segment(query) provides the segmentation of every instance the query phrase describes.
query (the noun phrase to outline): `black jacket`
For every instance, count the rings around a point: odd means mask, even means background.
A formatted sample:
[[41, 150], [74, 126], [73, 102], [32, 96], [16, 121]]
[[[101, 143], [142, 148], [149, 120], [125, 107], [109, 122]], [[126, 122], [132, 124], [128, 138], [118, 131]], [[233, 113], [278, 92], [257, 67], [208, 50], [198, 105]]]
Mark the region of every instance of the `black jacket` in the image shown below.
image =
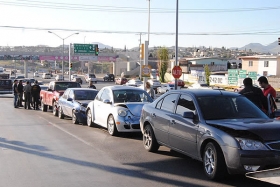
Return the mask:
[[245, 86], [245, 88], [239, 92], [241, 94], [248, 98], [251, 101], [257, 106], [261, 109], [264, 109], [266, 112], [268, 108], [268, 104], [267, 99], [264, 95], [261, 89], [253, 86]]
[[23, 92], [23, 85], [19, 83], [17, 87], [18, 87], [18, 92], [21, 93]]
[[31, 92], [32, 96], [39, 96], [40, 94], [41, 89], [39, 85], [36, 84], [31, 87]]

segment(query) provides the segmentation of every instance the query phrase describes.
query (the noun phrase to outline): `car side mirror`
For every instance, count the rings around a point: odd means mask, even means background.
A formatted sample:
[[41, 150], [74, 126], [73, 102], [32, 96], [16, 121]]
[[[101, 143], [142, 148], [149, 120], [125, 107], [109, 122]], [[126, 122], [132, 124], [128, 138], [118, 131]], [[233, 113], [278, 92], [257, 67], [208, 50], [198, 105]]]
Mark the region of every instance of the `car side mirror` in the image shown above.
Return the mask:
[[71, 98], [67, 98], [67, 101], [73, 101], [73, 99]]
[[195, 119], [194, 118], [195, 116], [193, 112], [184, 112], [183, 114], [183, 118]]
[[110, 100], [106, 99], [105, 100], [104, 98], [103, 103], [109, 104], [113, 104], [112, 103]]

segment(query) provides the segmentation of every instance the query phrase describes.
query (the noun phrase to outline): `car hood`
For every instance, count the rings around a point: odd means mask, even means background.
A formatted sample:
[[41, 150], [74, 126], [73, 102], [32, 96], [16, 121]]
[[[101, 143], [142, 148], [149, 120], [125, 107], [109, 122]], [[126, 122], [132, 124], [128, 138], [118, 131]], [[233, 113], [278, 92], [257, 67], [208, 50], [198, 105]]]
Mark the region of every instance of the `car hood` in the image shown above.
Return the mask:
[[211, 126], [213, 126], [230, 134], [233, 136], [238, 137], [250, 138], [255, 138], [259, 139], [263, 141], [271, 141], [280, 140], [280, 122], [279, 120], [269, 119], [251, 118], [253, 119], [243, 119], [211, 120], [206, 120], [206, 123]]
[[143, 107], [145, 103], [139, 102], [135, 102], [137, 103], [121, 103], [115, 104], [115, 106], [119, 106], [121, 107], [128, 108], [132, 114], [133, 115], [139, 117], [140, 117], [142, 110]]

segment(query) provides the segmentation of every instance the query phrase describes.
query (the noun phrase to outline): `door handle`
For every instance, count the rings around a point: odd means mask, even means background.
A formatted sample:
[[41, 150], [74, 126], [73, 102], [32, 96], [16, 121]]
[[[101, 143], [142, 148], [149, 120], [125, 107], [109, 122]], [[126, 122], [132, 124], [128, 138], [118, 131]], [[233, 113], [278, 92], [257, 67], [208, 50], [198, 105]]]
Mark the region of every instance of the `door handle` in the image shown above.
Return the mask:
[[170, 120], [170, 124], [173, 125], [177, 124], [176, 123], [175, 120]]
[[151, 117], [156, 117], [155, 113], [150, 114], [153, 116]]

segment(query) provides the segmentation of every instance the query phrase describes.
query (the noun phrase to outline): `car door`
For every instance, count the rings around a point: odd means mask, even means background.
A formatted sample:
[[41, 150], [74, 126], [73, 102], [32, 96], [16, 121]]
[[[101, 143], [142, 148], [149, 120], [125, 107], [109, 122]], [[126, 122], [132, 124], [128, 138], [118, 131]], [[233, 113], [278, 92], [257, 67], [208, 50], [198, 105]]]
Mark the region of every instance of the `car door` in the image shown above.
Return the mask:
[[164, 144], [169, 145], [168, 134], [170, 123], [171, 119], [170, 116], [174, 111], [176, 101], [179, 95], [180, 94], [174, 93], [167, 95], [159, 101], [156, 105], [155, 109], [152, 111], [151, 112], [151, 119], [154, 129], [155, 134], [157, 141], [158, 141]]
[[64, 114], [71, 117], [72, 116], [72, 112], [74, 100], [74, 91], [72, 90], [70, 90], [68, 96], [68, 97], [67, 99], [71, 98], [73, 100], [69, 101], [66, 100]]
[[68, 95], [70, 90], [68, 88], [64, 93], [59, 99], [59, 107], [61, 107], [63, 112], [65, 113], [66, 109], [66, 106], [65, 106], [67, 102]]
[[176, 105], [175, 112], [174, 114], [170, 115], [169, 141], [171, 146], [174, 148], [184, 152], [189, 155], [196, 157], [198, 156], [198, 153], [196, 148], [197, 140], [198, 124], [194, 123], [195, 119], [183, 118], [183, 114], [184, 112], [188, 112], [190, 111], [195, 113], [196, 107], [195, 109], [195, 105], [191, 96], [186, 94], [181, 94]]
[[94, 115], [95, 123], [99, 124], [100, 126], [107, 127], [107, 120], [108, 114], [110, 110], [109, 106], [111, 105], [102, 102], [107, 99], [110, 100], [110, 95], [109, 97], [110, 91], [110, 90], [106, 88], [104, 88], [104, 89], [100, 91], [101, 93], [99, 94], [98, 92], [98, 94], [94, 101]]

